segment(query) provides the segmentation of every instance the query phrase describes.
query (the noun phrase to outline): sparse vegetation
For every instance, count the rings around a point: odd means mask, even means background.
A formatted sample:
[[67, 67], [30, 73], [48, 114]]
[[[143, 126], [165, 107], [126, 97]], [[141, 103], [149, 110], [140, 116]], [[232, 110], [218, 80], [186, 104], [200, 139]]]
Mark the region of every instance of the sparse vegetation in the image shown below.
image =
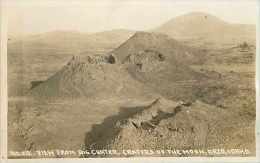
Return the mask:
[[[111, 148], [120, 150], [125, 148], [140, 149], [168, 149], [179, 148], [183, 149], [208, 148], [248, 148], [252, 152], [250, 156], [255, 154], [255, 149], [254, 127], [256, 114], [255, 109], [255, 92], [254, 77], [255, 47], [253, 43], [247, 39], [241, 41], [240, 37], [234, 41], [230, 41], [230, 37], [237, 37], [232, 32], [241, 30], [236, 26], [231, 26], [215, 17], [198, 14], [190, 17], [188, 15], [169, 22], [154, 31], [160, 33], [121, 31], [110, 31], [86, 36], [79, 33], [66, 33], [55, 32], [26, 38], [21, 49], [21, 41], [11, 41], [8, 45], [9, 96], [8, 129], [8, 150], [69, 149], [73, 150], [86, 149], [98, 149]], [[222, 40], [218, 35], [211, 34], [215, 31], [230, 31], [231, 28], [235, 30], [228, 34], [226, 40]], [[178, 33], [175, 40], [170, 36], [174, 36], [179, 22], [184, 30]], [[196, 19], [195, 24], [186, 26], [190, 19]], [[210, 28], [210, 35], [204, 32], [212, 23], [214, 28]], [[183, 40], [182, 36], [192, 36], [190, 40]], [[97, 156], [90, 157], [108, 157], [107, 155]], [[206, 23], [204, 28], [200, 23]], [[227, 42], [228, 46], [221, 46]], [[252, 37], [249, 32], [247, 37]]]

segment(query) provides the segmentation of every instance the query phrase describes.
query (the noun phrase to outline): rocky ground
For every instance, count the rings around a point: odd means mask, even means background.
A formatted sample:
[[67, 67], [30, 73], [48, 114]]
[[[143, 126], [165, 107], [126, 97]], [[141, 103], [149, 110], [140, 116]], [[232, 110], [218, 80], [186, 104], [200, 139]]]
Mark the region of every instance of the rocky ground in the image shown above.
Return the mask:
[[[101, 54], [96, 53], [91, 55], [85, 54], [78, 57], [65, 57], [57, 64], [48, 62], [32, 75], [27, 68], [19, 70], [14, 66], [8, 71], [13, 73], [9, 79], [12, 90], [9, 97], [8, 124], [8, 145], [9, 151], [27, 151], [64, 149], [69, 150], [83, 150], [92, 149], [96, 150], [109, 149], [121, 150], [128, 149], [172, 150], [177, 149], [208, 149], [217, 148], [231, 149], [235, 148], [242, 149], [247, 149], [252, 153], [246, 154], [241, 154], [237, 156], [253, 156], [255, 152], [255, 96], [254, 73], [255, 47], [246, 43], [236, 44], [232, 47], [216, 49], [199, 49], [185, 45], [165, 35], [145, 32], [138, 32], [116, 49], [106, 50]], [[83, 154], [66, 156], [54, 155], [50, 157], [117, 157], [126, 156], [121, 154], [113, 155], [102, 154], [98, 155], [87, 155]], [[14, 79], [27, 81], [26, 85], [15, 87]], [[198, 156], [195, 154], [181, 153], [177, 156]], [[159, 153], [151, 156], [173, 156], [173, 155]], [[140, 156], [137, 152], [127, 156]], [[15, 62], [16, 58], [12, 58], [9, 62]], [[33, 67], [37, 67], [37, 63], [32, 62]], [[44, 77], [41, 73], [46, 73]]]

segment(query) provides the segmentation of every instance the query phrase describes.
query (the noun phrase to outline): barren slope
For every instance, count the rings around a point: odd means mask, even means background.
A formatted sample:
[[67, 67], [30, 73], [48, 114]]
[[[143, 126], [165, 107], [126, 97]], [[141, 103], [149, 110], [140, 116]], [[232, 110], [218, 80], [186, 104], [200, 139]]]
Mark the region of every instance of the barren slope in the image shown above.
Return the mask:
[[243, 41], [255, 42], [256, 27], [253, 25], [248, 25], [234, 24], [228, 23], [212, 15], [206, 13], [198, 12], [194, 12], [179, 16], [170, 20], [152, 31], [156, 32], [163, 33], [168, 35], [178, 40], [186, 41], [190, 44], [202, 46], [211, 46], [211, 44], [232, 45], [236, 44]]
[[130, 75], [116, 63], [116, 59], [112, 55], [108, 56], [98, 56], [87, 56], [84, 60], [78, 57], [74, 57], [59, 71], [49, 78], [33, 88], [30, 92], [30, 94], [36, 97], [39, 96], [43, 96], [47, 98], [54, 97], [109, 97], [122, 95], [123, 96], [136, 96], [145, 92], [146, 89], [144, 85], [132, 79]]
[[192, 94], [193, 90], [191, 87], [200, 84], [197, 80], [205, 80], [207, 77], [196, 72], [189, 68], [189, 64], [201, 63], [203, 59], [203, 52], [195, 48], [191, 48], [182, 44], [166, 35], [160, 34], [151, 33], [143, 32], [137, 32], [137, 33], [115, 50], [110, 53], [115, 55], [124, 66], [134, 79], [138, 80], [154, 89], [169, 98], [187, 99], [191, 99]]
[[[126, 117], [120, 117], [120, 115], [109, 118], [121, 119], [114, 123], [112, 129], [108, 132], [103, 132], [102, 128], [109, 125], [106, 121], [92, 129], [90, 133], [86, 135], [86, 149], [115, 149], [121, 152], [120, 156], [124, 156], [122, 151], [127, 149], [152, 150], [164, 150], [177, 149], [181, 150], [190, 149], [198, 150], [220, 148], [228, 149], [231, 148], [240, 147], [240, 149], [250, 149], [253, 153], [254, 149], [254, 142], [249, 143], [243, 141], [248, 136], [253, 138], [254, 137], [252, 128], [253, 124], [249, 122], [241, 122], [240, 120], [241, 116], [235, 113], [232, 113], [226, 110], [197, 101], [193, 103], [187, 103], [170, 101], [165, 99], [157, 99], [150, 104], [143, 107], [133, 114]], [[161, 154], [155, 153], [151, 156], [210, 156], [210, 154], [194, 153], [190, 153], [170, 154], [166, 152]], [[143, 156], [143, 154], [137, 153], [133, 153], [129, 156]], [[241, 132], [242, 128], [248, 129]], [[229, 140], [233, 140], [231, 146]], [[239, 156], [243, 156], [243, 154], [239, 154]], [[102, 155], [107, 157], [110, 155]], [[241, 135], [238, 138], [237, 135]]]

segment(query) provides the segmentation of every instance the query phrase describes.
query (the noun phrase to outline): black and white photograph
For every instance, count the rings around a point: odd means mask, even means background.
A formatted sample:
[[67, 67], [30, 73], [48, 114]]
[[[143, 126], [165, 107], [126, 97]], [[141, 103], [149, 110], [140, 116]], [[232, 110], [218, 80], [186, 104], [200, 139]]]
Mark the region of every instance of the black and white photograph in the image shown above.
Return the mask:
[[257, 157], [256, 114], [256, 88], [257, 30], [259, 0], [241, 0], [235, 1], [221, 0], [217, 1], [211, 0], [110, 0], [9, 0], [4, 7], [8, 16], [7, 25], [6, 55], [7, 79], [7, 131], [0, 134], [7, 134], [7, 159], [106, 158], [167, 157], [174, 158], [217, 157], [221, 158], [238, 157]]

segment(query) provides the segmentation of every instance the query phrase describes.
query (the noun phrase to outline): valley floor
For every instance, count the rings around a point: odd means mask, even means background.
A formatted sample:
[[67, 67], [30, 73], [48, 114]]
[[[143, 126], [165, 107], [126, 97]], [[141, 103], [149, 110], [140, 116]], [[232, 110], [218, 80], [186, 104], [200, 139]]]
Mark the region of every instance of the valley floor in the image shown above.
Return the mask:
[[[14, 151], [57, 150], [55, 149], [77, 150], [89, 148], [101, 149], [107, 147], [111, 147], [121, 149], [124, 147], [131, 148], [151, 148], [156, 149], [165, 148], [174, 148], [175, 145], [181, 148], [190, 148], [197, 147], [196, 142], [200, 143], [207, 139], [211, 141], [202, 147], [210, 148], [243, 149], [247, 149], [251, 152], [249, 156], [255, 155], [255, 92], [254, 76], [255, 72], [253, 63], [235, 63], [229, 60], [215, 62], [215, 58], [219, 58], [219, 51], [213, 52], [206, 58], [214, 60], [201, 65], [191, 65], [190, 67], [195, 71], [209, 77], [209, 80], [192, 82], [187, 80], [179, 83], [175, 83], [177, 87], [189, 89], [189, 94], [185, 94], [185, 91], [168, 96], [164, 94], [152, 94], [148, 96], [130, 97], [126, 98], [120, 97], [102, 98], [104, 99], [87, 98], [65, 99], [46, 100], [29, 97], [25, 95], [15, 95], [9, 97], [8, 123], [8, 151]], [[171, 104], [155, 105], [156, 114], [148, 111], [154, 109], [151, 104], [157, 99], [165, 99], [174, 102], [176, 106]], [[133, 129], [124, 123], [136, 122], [136, 116], [144, 123], [153, 129], [148, 129], [143, 126]], [[170, 125], [176, 126], [177, 137], [173, 137], [171, 132], [164, 130], [163, 123]], [[164, 110], [164, 116], [155, 124], [150, 115], [155, 117], [162, 111], [164, 106], [169, 106], [169, 110]], [[171, 108], [178, 108], [178, 105], [182, 109], [175, 120]], [[227, 55], [224, 53], [236, 53], [238, 57], [244, 53], [223, 50], [221, 55]], [[171, 147], [167, 146], [171, 141], [187, 141], [180, 144], [176, 143]], [[158, 130], [162, 130], [163, 136], [153, 136]], [[205, 130], [205, 127], [210, 138], [204, 138], [202, 134]], [[185, 111], [190, 111], [192, 115], [186, 115]], [[17, 156], [10, 156], [10, 158], [20, 158]], [[187, 140], [184, 136], [190, 136]], [[80, 157], [78, 156], [67, 156], [70, 157]], [[16, 78], [15, 74], [12, 78]], [[193, 120], [195, 124], [192, 126]], [[195, 136], [191, 132], [196, 133]]]

